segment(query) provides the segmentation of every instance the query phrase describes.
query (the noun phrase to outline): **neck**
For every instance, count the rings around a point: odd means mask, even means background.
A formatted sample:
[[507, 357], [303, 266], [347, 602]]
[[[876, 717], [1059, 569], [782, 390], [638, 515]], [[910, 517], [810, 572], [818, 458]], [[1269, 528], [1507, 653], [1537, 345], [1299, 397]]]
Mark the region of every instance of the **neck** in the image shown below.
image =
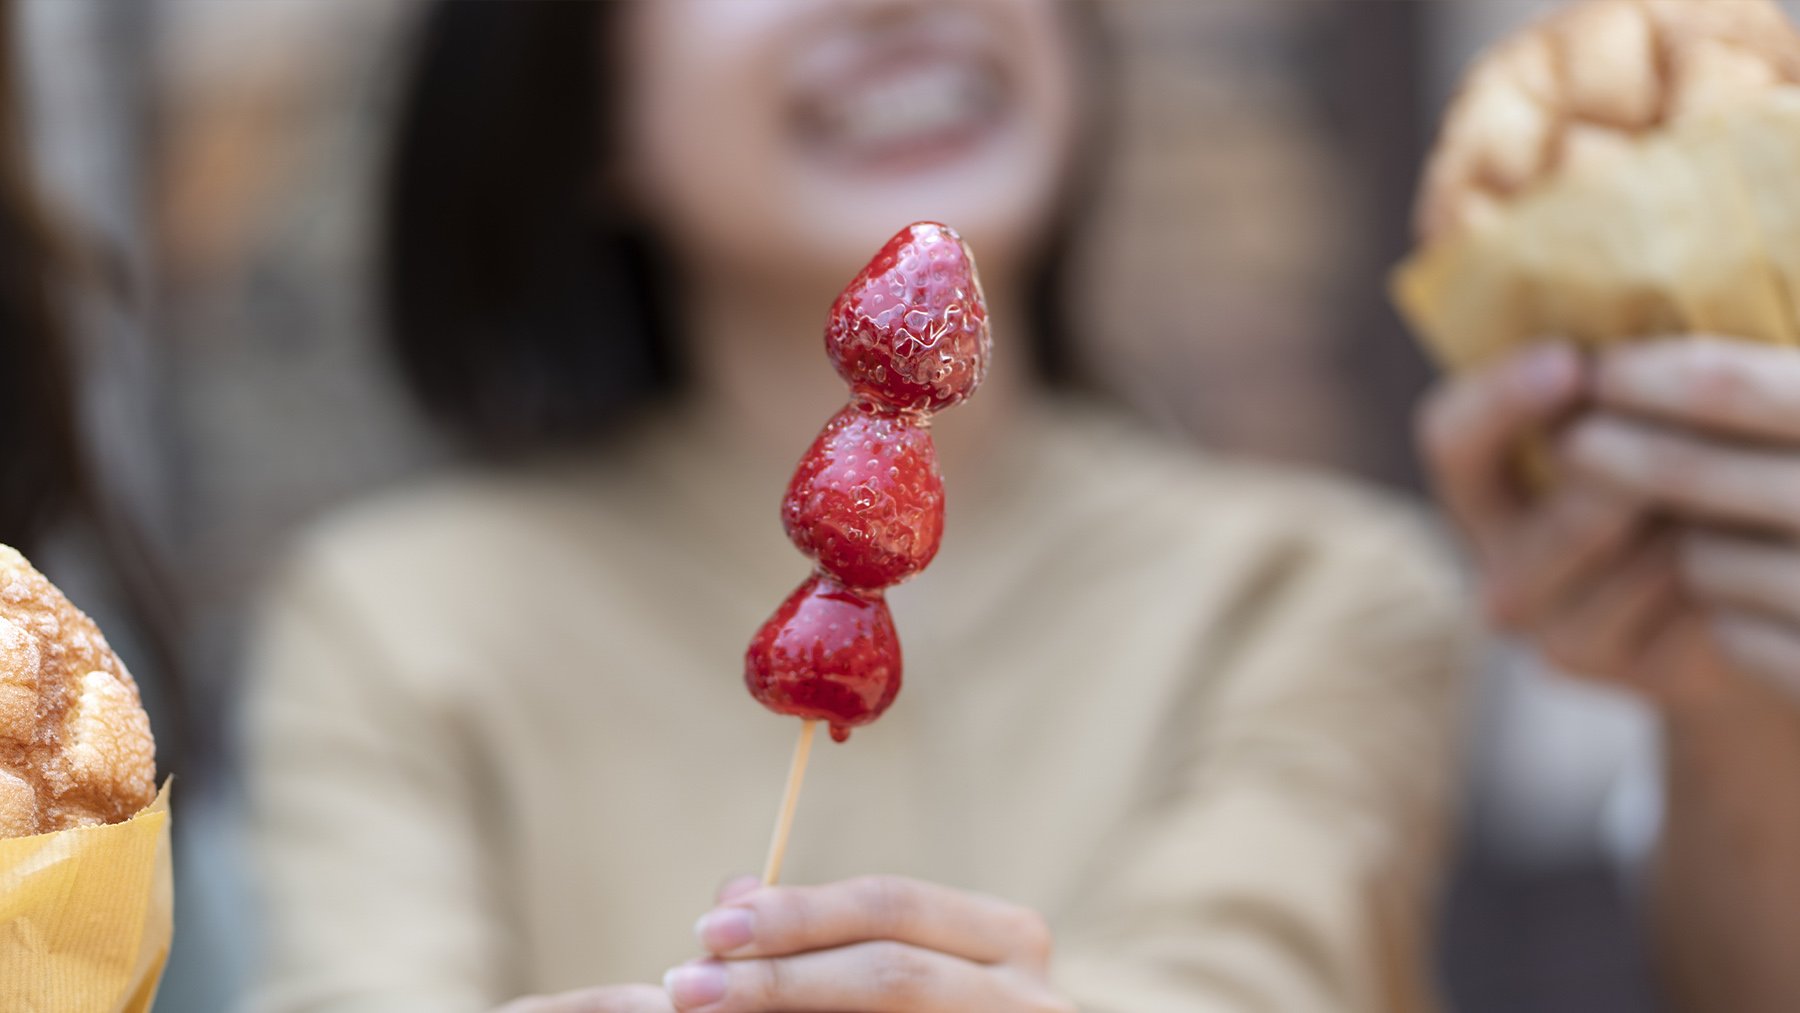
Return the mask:
[[[758, 461], [758, 467], [786, 467], [812, 439], [827, 417], [846, 402], [846, 389], [825, 355], [822, 331], [833, 293], [803, 286], [790, 289], [698, 279], [701, 283], [689, 288], [686, 325], [693, 403], [716, 431], [732, 444], [735, 452]], [[1020, 406], [1027, 380], [1027, 349], [1021, 327], [1007, 325], [1023, 320], [1016, 288], [983, 275], [994, 332], [996, 353], [983, 386], [968, 403], [949, 409], [933, 430], [944, 470], [953, 475], [973, 468], [985, 449], [1004, 433], [1005, 426]]]

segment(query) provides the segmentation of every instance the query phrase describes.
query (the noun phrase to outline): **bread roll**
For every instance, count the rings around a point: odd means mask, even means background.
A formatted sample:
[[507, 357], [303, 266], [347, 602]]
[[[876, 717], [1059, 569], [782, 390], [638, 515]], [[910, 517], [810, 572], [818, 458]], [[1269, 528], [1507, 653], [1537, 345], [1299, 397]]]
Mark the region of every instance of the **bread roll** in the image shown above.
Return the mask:
[[125, 820], [150, 803], [155, 795], [154, 743], [136, 684], [95, 625], [14, 549], [0, 544], [0, 837], [13, 837]]
[[1415, 229], [1422, 244], [1430, 244], [1482, 226], [1515, 198], [1558, 174], [1599, 171], [1622, 162], [1642, 136], [1739, 105], [1782, 86], [1800, 82], [1800, 37], [1773, 0], [1588, 0], [1542, 21], [1485, 53], [1469, 73], [1446, 114], [1441, 132], [1427, 163], [1415, 213]]
[[1452, 103], [1424, 173], [1416, 210], [1419, 245], [1391, 275], [1391, 296], [1416, 335], [1445, 369], [1479, 368], [1532, 341], [1555, 337], [1586, 349], [1673, 334], [1708, 334], [1792, 347], [1800, 345], [1800, 129], [1800, 34], [1771, 0], [1590, 0], [1529, 27], [1478, 59]]

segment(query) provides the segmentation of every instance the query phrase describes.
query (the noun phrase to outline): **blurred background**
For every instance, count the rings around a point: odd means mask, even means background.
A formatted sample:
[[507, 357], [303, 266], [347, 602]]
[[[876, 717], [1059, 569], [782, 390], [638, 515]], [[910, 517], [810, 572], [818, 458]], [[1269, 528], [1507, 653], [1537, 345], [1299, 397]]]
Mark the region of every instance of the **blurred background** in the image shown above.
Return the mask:
[[[247, 609], [261, 578], [294, 528], [334, 503], [432, 467], [450, 454], [415, 415], [377, 352], [370, 269], [374, 198], [399, 70], [421, 7], [417, 0], [22, 0], [18, 7], [34, 155], [60, 212], [98, 256], [102, 286], [82, 309], [87, 422], [110, 482], [173, 569], [193, 636], [181, 646], [193, 701], [182, 756], [178, 946], [159, 1009], [225, 1009], [255, 950], [228, 810], [233, 746], [228, 732]], [[1547, 6], [1525, 0], [1123, 0], [1102, 5], [1117, 55], [1120, 158], [1102, 184], [1081, 333], [1108, 389], [1158, 426], [1216, 449], [1325, 466], [1419, 494], [1407, 423], [1430, 373], [1384, 300], [1383, 275], [1408, 247], [1408, 205], [1429, 132], [1462, 64], [1480, 47]], [[1654, 743], [1646, 718], [1627, 700], [1552, 677], [1502, 652], [1483, 676], [1462, 858], [1444, 908], [1440, 968], [1458, 1010], [1622, 1013], [1656, 1008], [1631, 924], [1632, 867], [1655, 828]], [[42, 562], [134, 655], [132, 626], [78, 533], [53, 541]], [[180, 721], [153, 671], [143, 677], [158, 728]]]

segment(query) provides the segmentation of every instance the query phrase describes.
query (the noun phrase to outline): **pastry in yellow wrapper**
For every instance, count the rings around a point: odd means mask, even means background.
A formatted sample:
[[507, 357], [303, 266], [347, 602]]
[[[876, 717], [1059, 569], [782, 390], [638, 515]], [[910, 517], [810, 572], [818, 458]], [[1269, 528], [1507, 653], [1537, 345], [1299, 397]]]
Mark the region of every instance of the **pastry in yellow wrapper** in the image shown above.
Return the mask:
[[1532, 339], [1555, 335], [1586, 345], [1679, 332], [1711, 333], [1780, 344], [1800, 344], [1800, 35], [1771, 0], [1592, 0], [1557, 14], [1488, 52], [1474, 66], [1449, 111], [1426, 168], [1417, 208], [1418, 250], [1394, 272], [1393, 296], [1413, 328], [1446, 366], [1476, 365]]
[[94, 625], [16, 551], [0, 544], [0, 1010], [138, 1011], [150, 1008], [168, 951], [172, 932], [172, 884], [166, 793], [154, 793], [154, 744], [135, 682]]
[[0, 841], [0, 1010], [141, 1013], [151, 1008], [171, 944], [173, 895], [166, 789], [150, 807], [122, 823], [85, 827]]

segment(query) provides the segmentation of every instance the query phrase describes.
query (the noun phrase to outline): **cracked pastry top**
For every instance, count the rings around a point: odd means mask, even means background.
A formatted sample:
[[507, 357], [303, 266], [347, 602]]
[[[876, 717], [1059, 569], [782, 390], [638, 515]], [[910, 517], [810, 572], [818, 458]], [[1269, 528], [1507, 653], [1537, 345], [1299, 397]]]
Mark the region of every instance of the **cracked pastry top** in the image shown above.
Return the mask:
[[1512, 199], [1558, 173], [1599, 171], [1628, 151], [1638, 137], [1800, 82], [1800, 37], [1773, 0], [1592, 0], [1551, 16], [1487, 52], [1471, 70], [1451, 104], [1426, 166], [1415, 212], [1415, 232], [1425, 244], [1479, 228]]
[[0, 837], [13, 837], [123, 821], [151, 803], [155, 793], [154, 743], [136, 683], [95, 625], [14, 549], [0, 544]]

